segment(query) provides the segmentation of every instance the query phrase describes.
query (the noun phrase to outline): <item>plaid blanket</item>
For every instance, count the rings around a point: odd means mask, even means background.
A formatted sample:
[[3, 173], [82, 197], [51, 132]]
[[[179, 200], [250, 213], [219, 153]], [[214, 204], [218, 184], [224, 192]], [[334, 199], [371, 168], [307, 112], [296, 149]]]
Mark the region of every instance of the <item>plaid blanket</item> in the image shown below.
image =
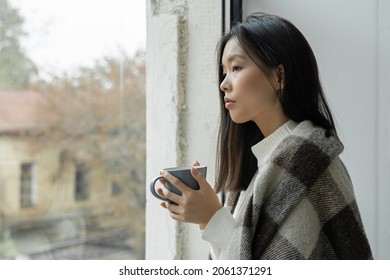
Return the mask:
[[[363, 226], [353, 191], [352, 183], [345, 167], [338, 156], [344, 148], [337, 137], [328, 131], [314, 126], [308, 120], [301, 123], [279, 144], [266, 163], [261, 173], [256, 179], [253, 193], [244, 215], [234, 233], [234, 240], [240, 240], [232, 247], [240, 259], [372, 259], [372, 253]], [[239, 194], [235, 195], [231, 193], [226, 206], [233, 210]]]

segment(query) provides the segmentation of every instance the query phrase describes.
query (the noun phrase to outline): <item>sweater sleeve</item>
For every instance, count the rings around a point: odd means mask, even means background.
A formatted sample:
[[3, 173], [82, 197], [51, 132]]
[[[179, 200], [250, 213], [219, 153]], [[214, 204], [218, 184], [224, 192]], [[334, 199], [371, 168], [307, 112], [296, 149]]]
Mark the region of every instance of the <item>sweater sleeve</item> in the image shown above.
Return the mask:
[[228, 208], [222, 207], [219, 211], [215, 213], [203, 231], [202, 238], [210, 243], [211, 247], [211, 255], [213, 259], [221, 259], [221, 256], [225, 254], [228, 248], [233, 231], [236, 225], [236, 222]]

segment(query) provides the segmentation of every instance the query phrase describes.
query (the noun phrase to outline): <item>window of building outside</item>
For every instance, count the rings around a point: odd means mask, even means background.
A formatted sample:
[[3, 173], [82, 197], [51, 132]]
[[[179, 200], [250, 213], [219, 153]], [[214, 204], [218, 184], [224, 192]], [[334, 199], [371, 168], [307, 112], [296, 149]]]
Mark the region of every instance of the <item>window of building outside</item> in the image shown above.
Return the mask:
[[31, 163], [22, 163], [21, 167], [20, 186], [21, 207], [30, 207], [34, 205], [33, 197], [35, 185], [34, 184], [35, 179], [34, 181], [35, 172], [34, 165]]
[[78, 200], [85, 200], [89, 198], [90, 188], [90, 182], [89, 175], [90, 177], [89, 167], [84, 163], [79, 163], [81, 164], [77, 164], [76, 168], [75, 185], [75, 199]]
[[146, 1], [109, 0], [89, 1], [67, 0], [0, 0], [0, 259], [144, 259], [145, 201], [145, 86]]

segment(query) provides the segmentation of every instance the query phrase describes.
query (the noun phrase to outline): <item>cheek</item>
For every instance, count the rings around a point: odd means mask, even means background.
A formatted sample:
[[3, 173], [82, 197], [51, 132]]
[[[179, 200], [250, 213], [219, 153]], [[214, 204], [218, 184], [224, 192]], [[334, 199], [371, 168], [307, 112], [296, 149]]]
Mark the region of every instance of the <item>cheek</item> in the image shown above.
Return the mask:
[[257, 79], [253, 79], [247, 83], [248, 102], [249, 102], [254, 105], [266, 104], [274, 101], [276, 97], [275, 91], [274, 90], [268, 81], [268, 80], [263, 79], [259, 79], [257, 76]]

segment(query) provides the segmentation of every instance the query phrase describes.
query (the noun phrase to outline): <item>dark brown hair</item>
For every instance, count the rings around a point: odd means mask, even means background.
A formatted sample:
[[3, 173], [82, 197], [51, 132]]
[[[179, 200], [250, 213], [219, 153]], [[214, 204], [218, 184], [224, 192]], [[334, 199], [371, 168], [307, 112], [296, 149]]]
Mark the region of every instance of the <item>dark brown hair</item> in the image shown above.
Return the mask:
[[[233, 38], [237, 39], [240, 45], [264, 73], [269, 76], [272, 70], [282, 65], [284, 72], [284, 86], [283, 91], [277, 93], [284, 112], [289, 119], [299, 122], [310, 119], [314, 124], [336, 133], [334, 122], [323, 92], [319, 77], [317, 63], [312, 50], [302, 33], [291, 23], [285, 19], [274, 15], [257, 13], [248, 17], [244, 22], [233, 26], [229, 32], [221, 38], [217, 48], [218, 53], [219, 83], [223, 82], [224, 76], [221, 65], [223, 52], [228, 41]], [[257, 161], [250, 148], [264, 138], [260, 130], [254, 122], [250, 121], [246, 123], [238, 124], [232, 121], [224, 103], [224, 92], [220, 90], [220, 99], [221, 117], [218, 142], [217, 157], [216, 191], [234, 191], [246, 189], [257, 169]]]

